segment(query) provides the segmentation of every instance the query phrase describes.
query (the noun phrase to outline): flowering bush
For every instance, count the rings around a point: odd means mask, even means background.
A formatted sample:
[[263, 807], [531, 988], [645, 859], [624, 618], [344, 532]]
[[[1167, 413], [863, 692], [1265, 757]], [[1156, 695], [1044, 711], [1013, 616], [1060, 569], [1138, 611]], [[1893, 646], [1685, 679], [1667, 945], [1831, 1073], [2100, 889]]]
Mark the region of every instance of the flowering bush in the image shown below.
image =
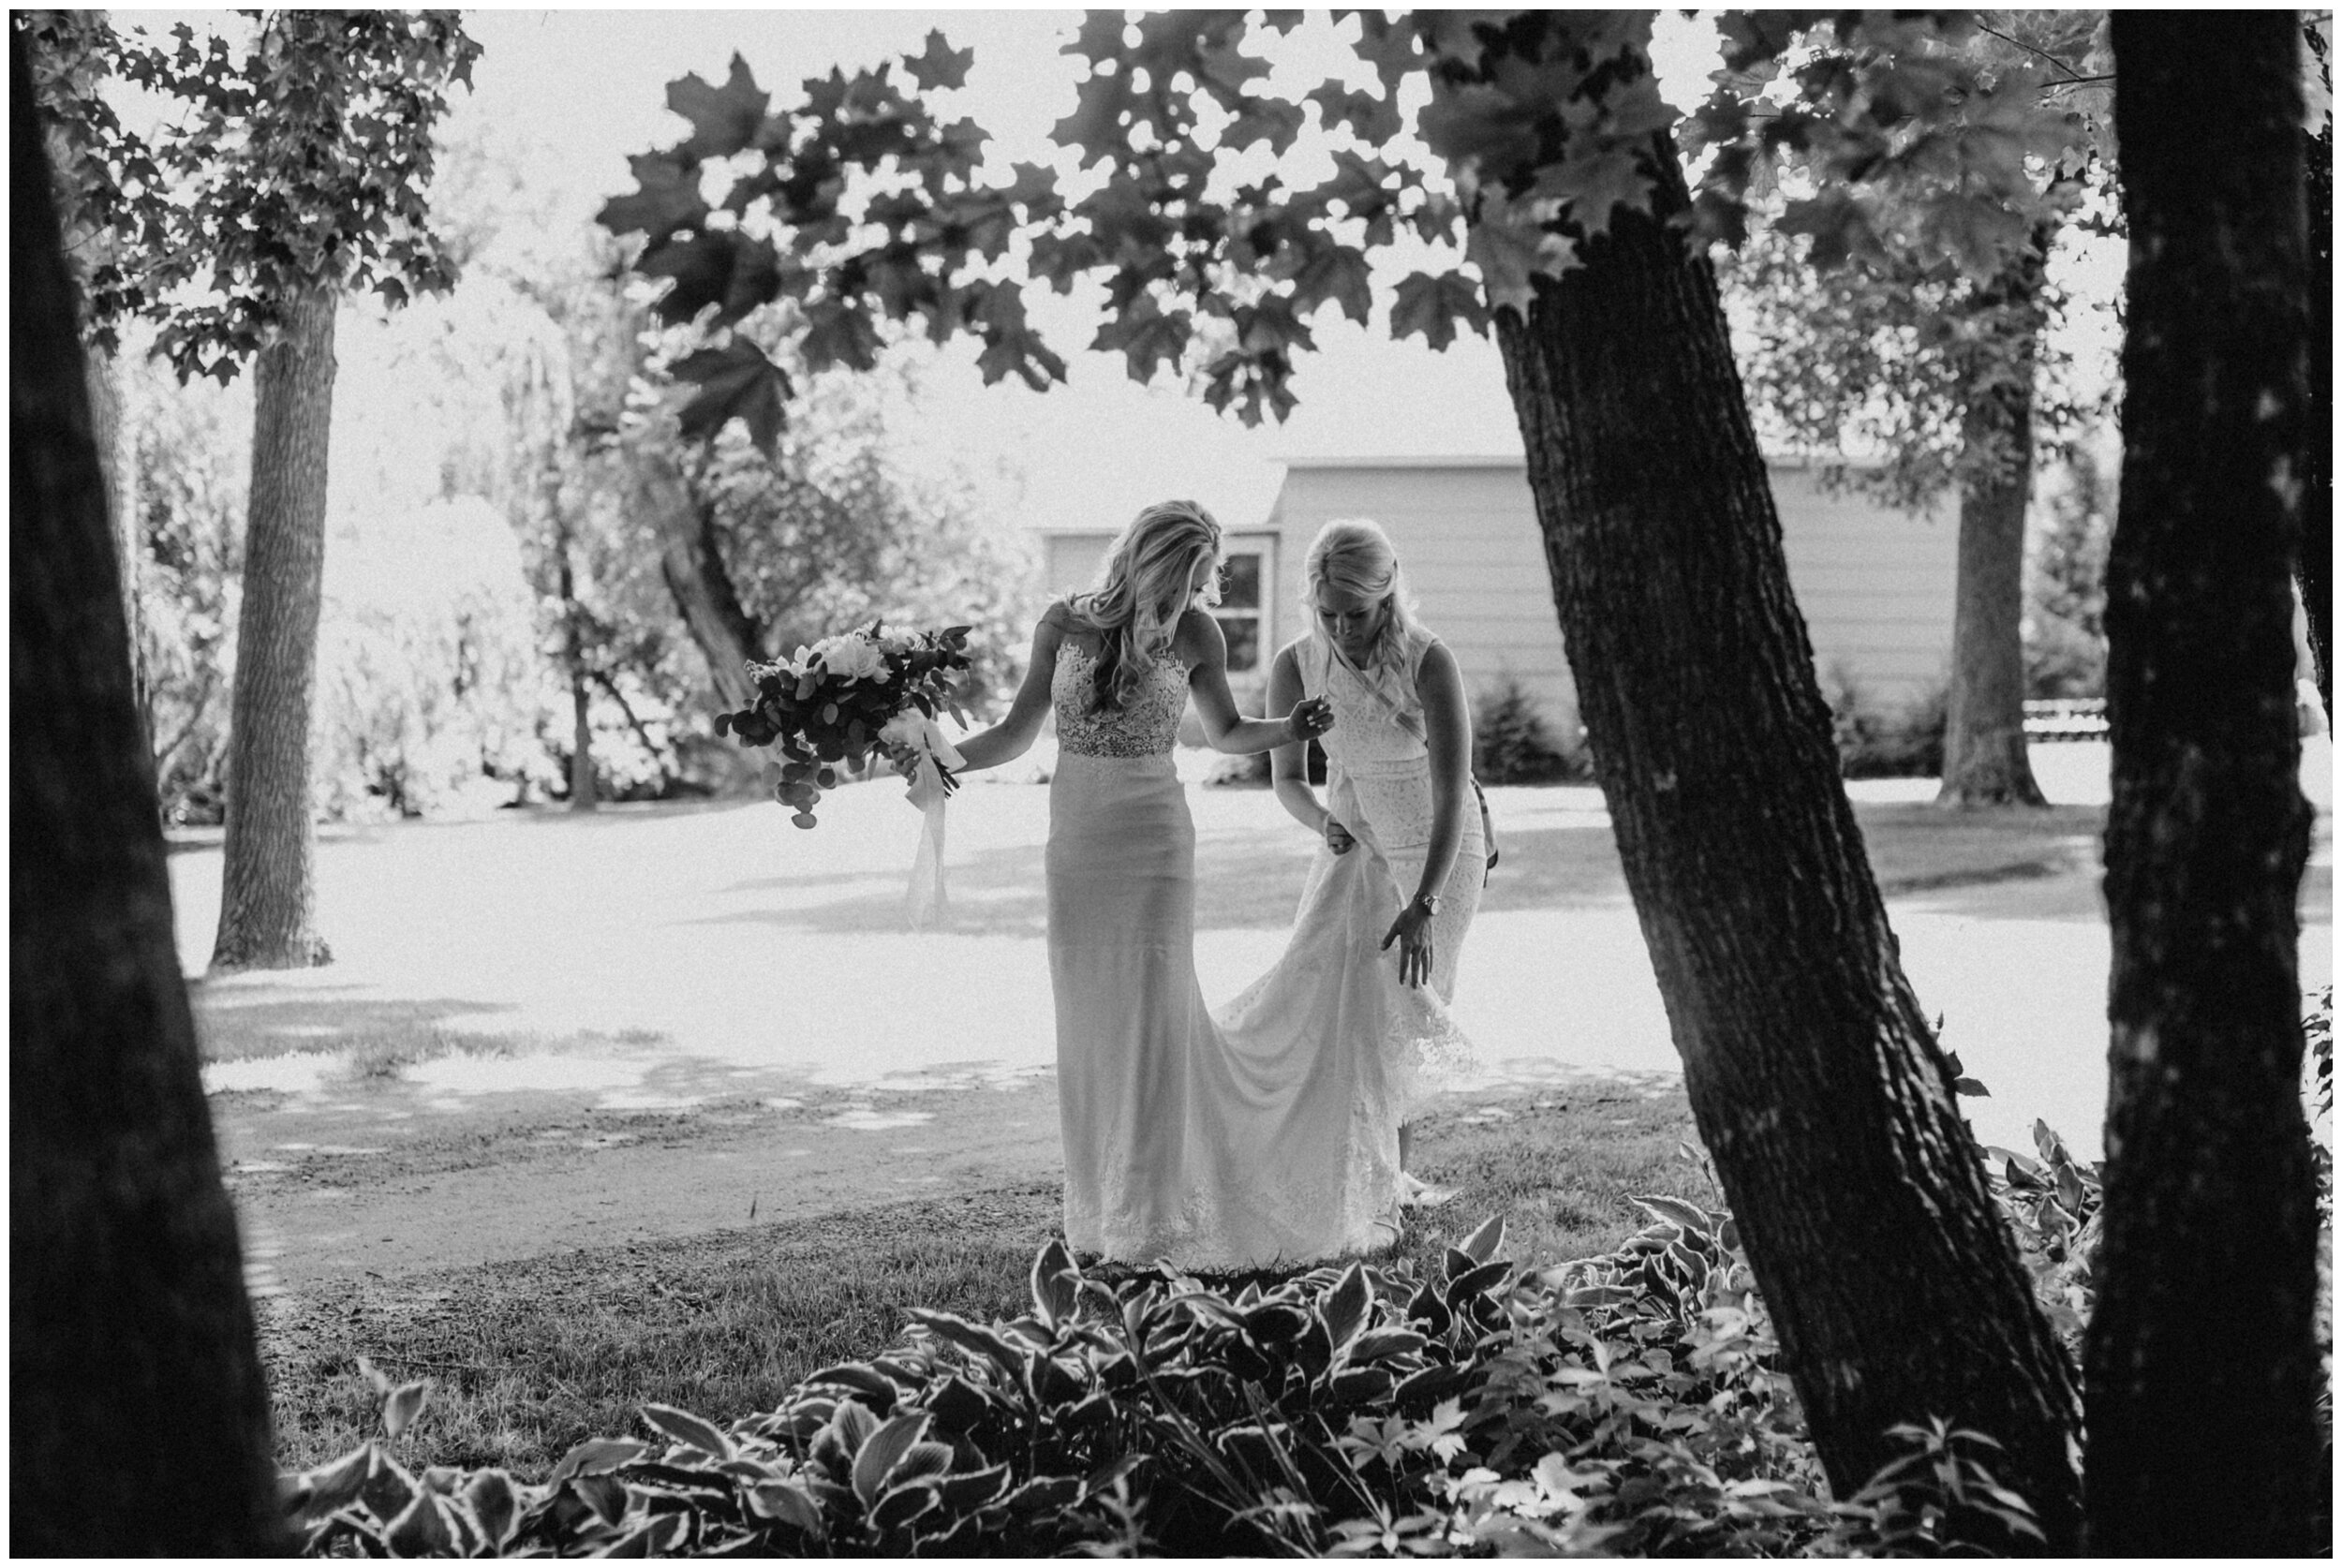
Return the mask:
[[874, 748], [919, 750], [939, 708], [965, 722], [950, 677], [970, 668], [967, 626], [930, 632], [887, 631], [877, 622], [799, 647], [790, 659], [748, 666], [760, 693], [749, 709], [717, 715], [717, 728], [753, 747], [778, 743], [783, 759], [776, 796], [795, 810], [793, 820], [800, 828], [815, 826], [813, 809], [823, 791], [837, 787], [840, 765], [860, 766]]

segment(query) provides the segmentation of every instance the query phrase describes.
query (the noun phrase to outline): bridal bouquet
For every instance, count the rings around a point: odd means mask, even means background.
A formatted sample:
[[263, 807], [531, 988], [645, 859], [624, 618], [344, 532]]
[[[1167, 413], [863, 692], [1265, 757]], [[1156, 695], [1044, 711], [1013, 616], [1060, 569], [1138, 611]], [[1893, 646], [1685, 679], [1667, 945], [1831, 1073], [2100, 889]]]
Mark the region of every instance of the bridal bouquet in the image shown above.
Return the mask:
[[752, 747], [778, 744], [782, 762], [776, 796], [795, 810], [792, 820], [802, 829], [816, 826], [813, 809], [823, 791], [838, 785], [840, 766], [861, 766], [874, 749], [916, 764], [912, 801], [925, 806], [923, 789], [939, 800], [956, 785], [949, 770], [959, 760], [934, 721], [940, 708], [966, 723], [953, 692], [951, 675], [969, 668], [968, 626], [924, 632], [885, 629], [877, 622], [825, 638], [783, 660], [748, 665], [759, 695], [747, 710], [717, 715], [716, 728]]

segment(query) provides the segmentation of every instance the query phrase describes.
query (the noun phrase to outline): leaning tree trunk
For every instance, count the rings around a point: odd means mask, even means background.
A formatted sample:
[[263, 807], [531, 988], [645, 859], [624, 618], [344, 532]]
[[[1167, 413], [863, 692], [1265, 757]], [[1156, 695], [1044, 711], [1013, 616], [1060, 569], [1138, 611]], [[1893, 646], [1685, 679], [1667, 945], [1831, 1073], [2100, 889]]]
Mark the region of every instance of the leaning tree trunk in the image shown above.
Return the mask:
[[[2315, 133], [2303, 132], [2306, 202], [2309, 396], [2308, 427], [2313, 432], [2331, 431], [2333, 424], [2333, 213], [2335, 139], [2331, 113]], [[2302, 451], [2304, 482], [2300, 577], [2320, 697], [2330, 718], [2332, 714], [2333, 517], [2333, 446], [2328, 440], [2311, 439]], [[2301, 14], [2305, 47], [2316, 41], [2320, 75], [2331, 88], [2331, 64], [2317, 30], [2320, 12]]]
[[1963, 455], [1951, 672], [1938, 804], [1961, 806], [2046, 805], [2031, 769], [2023, 725], [2023, 568], [2033, 456], [2033, 382], [2041, 314], [2038, 303], [2049, 233], [2040, 231], [2032, 248], [1978, 292], [1977, 311], [2007, 323], [1990, 335], [2008, 346], [2008, 362], [1971, 369], [1963, 425]]
[[330, 950], [315, 932], [314, 836], [311, 804], [310, 730], [322, 577], [337, 290], [322, 285], [302, 288], [286, 303], [282, 335], [259, 355], [247, 532], [230, 721], [223, 900], [212, 966], [216, 969], [300, 968], [331, 962]]
[[628, 450], [639, 502], [660, 540], [662, 576], [690, 635], [702, 651], [719, 699], [726, 708], [746, 708], [756, 695], [745, 665], [763, 657], [763, 630], [744, 607], [722, 557], [711, 518], [694, 500], [685, 479], [669, 457], [639, 442]]
[[564, 655], [570, 679], [573, 724], [573, 742], [570, 771], [570, 808], [574, 811], [592, 811], [598, 805], [593, 760], [589, 698], [582, 633], [582, 608], [577, 601], [571, 555], [572, 542], [568, 523], [559, 512], [556, 496], [555, 516], [557, 585], [562, 607], [564, 627]]
[[178, 964], [152, 764], [133, 703], [125, 628], [68, 288], [22, 54], [22, 38], [11, 28], [11, 643], [10, 1546], [35, 1556], [256, 1556], [281, 1549], [266, 1400], [233, 1211], [222, 1184], [200, 1078], [195, 1034]]
[[2122, 492], [2108, 568], [2109, 705], [2113, 762], [2105, 886], [2112, 933], [2111, 1076], [2099, 1293], [2087, 1340], [2088, 1543], [2094, 1555], [2305, 1555], [2325, 1544], [2326, 1476], [2314, 1405], [2321, 1379], [2314, 1328], [2318, 1223], [2304, 1110], [2296, 904], [2310, 817], [2297, 782], [2290, 590], [2301, 520], [2304, 447], [2331, 436], [2305, 421], [2304, 208], [2293, 13], [2115, 11], [2112, 36], [2128, 245]]
[[1701, 1132], [1733, 1207], [1831, 1484], [1844, 1497], [1897, 1452], [1889, 1427], [1941, 1415], [1990, 1434], [2007, 1448], [2002, 1478], [2032, 1500], [2055, 1547], [2071, 1547], [2078, 1528], [2078, 1483], [2067, 1452], [2077, 1409], [2069, 1363], [2035, 1306], [1954, 1100], [1950, 1075], [1909, 985], [1845, 795], [1804, 624], [1793, 601], [1773, 499], [1744, 403], [1712, 269], [1667, 223], [1688, 204], [1673, 146], [1658, 139], [1655, 217], [1619, 212], [1577, 272], [1538, 285], [1527, 319], [1500, 311], [1499, 334], [1567, 648], [1597, 769]]

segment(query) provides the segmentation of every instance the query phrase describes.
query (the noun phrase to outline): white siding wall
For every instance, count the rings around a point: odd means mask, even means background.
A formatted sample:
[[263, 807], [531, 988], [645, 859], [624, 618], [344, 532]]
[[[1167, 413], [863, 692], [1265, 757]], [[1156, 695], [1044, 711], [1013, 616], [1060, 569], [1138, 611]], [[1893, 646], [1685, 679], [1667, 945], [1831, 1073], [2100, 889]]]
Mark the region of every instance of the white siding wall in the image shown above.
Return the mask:
[[[1453, 649], [1475, 697], [1509, 673], [1536, 698], [1557, 739], [1576, 735], [1578, 712], [1524, 467], [1514, 463], [1297, 465], [1290, 468], [1267, 525], [1281, 533], [1278, 594], [1285, 606], [1299, 599], [1307, 544], [1327, 520], [1354, 516], [1373, 517], [1390, 533], [1415, 590], [1423, 618]], [[1923, 696], [1948, 678], [1953, 602], [1956, 525], [1945, 515], [1909, 516], [1856, 497], [1825, 495], [1809, 468], [1777, 464], [1771, 469], [1791, 579], [1825, 682], [1842, 670], [1870, 702], [1890, 711]]]
[[1299, 604], [1307, 547], [1326, 521], [1368, 516], [1382, 525], [1394, 542], [1424, 621], [1451, 647], [1475, 699], [1510, 673], [1536, 701], [1555, 739], [1568, 745], [1578, 733], [1578, 711], [1524, 468], [1518, 464], [1423, 466], [1296, 466], [1289, 470], [1270, 523], [1282, 533], [1278, 590], [1283, 604]]

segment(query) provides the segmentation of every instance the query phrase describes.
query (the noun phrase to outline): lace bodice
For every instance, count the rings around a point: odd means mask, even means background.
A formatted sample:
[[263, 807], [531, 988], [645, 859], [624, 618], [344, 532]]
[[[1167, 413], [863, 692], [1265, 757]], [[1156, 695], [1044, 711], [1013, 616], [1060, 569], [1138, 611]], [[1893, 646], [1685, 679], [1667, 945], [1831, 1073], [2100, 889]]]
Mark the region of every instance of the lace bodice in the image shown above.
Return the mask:
[[1175, 655], [1167, 654], [1144, 672], [1137, 689], [1119, 710], [1093, 707], [1094, 679], [1098, 659], [1069, 638], [1060, 644], [1051, 687], [1060, 751], [1100, 757], [1142, 757], [1168, 753], [1173, 747], [1188, 697], [1189, 672]]
[[1335, 706], [1336, 726], [1319, 740], [1331, 765], [1353, 777], [1405, 771], [1428, 763], [1421, 703], [1415, 690], [1415, 671], [1432, 639], [1420, 629], [1410, 637], [1401, 658], [1404, 673], [1371, 682], [1314, 638], [1304, 643], [1300, 652], [1307, 691], [1327, 696]]

